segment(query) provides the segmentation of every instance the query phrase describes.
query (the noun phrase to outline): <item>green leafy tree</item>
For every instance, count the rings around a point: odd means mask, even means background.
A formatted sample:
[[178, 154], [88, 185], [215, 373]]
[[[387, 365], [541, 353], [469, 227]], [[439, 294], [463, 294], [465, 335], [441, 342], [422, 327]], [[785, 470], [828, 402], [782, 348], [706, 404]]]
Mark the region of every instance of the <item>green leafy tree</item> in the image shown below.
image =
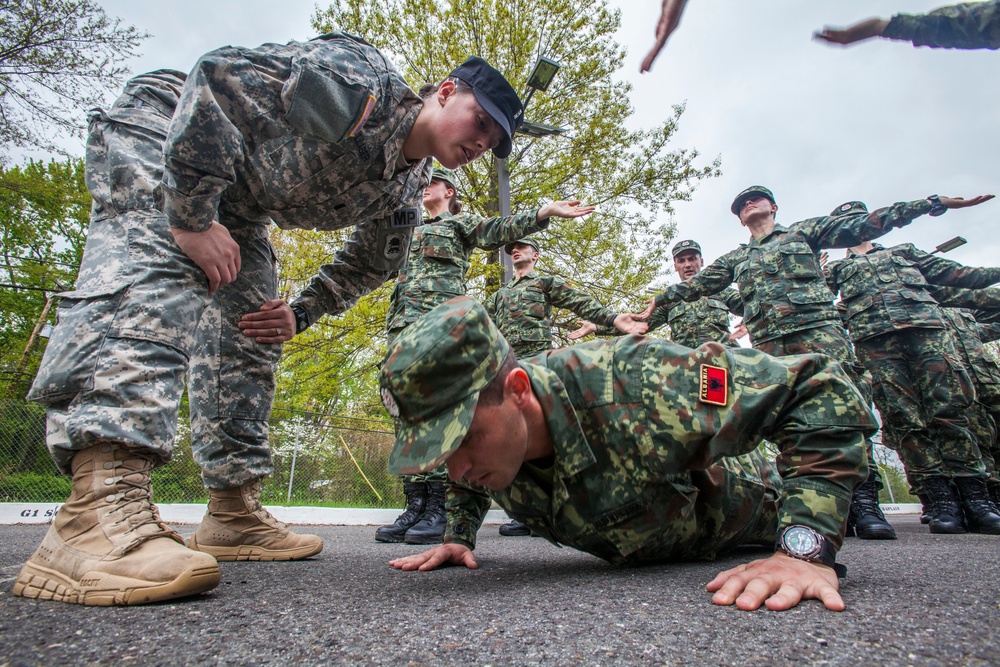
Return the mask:
[[83, 127], [83, 110], [100, 103], [107, 92], [117, 91], [128, 71], [121, 63], [137, 55], [136, 48], [148, 35], [107, 16], [94, 0], [4, 0], [0, 5], [0, 150], [13, 146], [39, 148], [60, 153], [51, 140], [56, 133], [68, 131], [76, 133]]
[[[361, 36], [391, 55], [413, 88], [441, 80], [470, 54], [481, 55], [499, 68], [516, 87], [522, 87], [539, 55], [559, 61], [562, 67], [547, 92], [534, 95], [527, 110], [527, 119], [567, 130], [562, 136], [537, 139], [520, 135], [507, 162], [511, 175], [513, 211], [535, 210], [544, 200], [577, 198], [598, 205], [599, 211], [585, 220], [555, 222], [540, 238], [544, 247], [538, 270], [561, 276], [615, 309], [634, 310], [642, 308], [650, 284], [662, 276], [669, 259], [668, 246], [675, 229], [660, 218], [673, 212], [672, 203], [688, 199], [698, 180], [718, 174], [718, 160], [698, 166], [698, 152], [669, 145], [683, 113], [682, 105], [671, 107], [659, 127], [629, 130], [631, 84], [614, 79], [626, 52], [612, 37], [619, 26], [619, 14], [603, 1], [559, 0], [478, 0], [474, 2], [447, 2], [435, 0], [338, 0], [314, 16], [313, 25], [320, 33], [339, 29]], [[376, 397], [371, 371], [384, 352], [383, 318], [388, 289], [384, 287], [333, 324], [323, 322], [287, 345], [283, 369], [298, 379], [294, 395], [306, 389], [310, 397], [339, 395], [337, 400], [363, 403], [367, 400], [338, 384], [347, 376], [369, 397]], [[495, 158], [490, 154], [459, 171], [459, 183], [465, 210], [484, 215], [499, 213]], [[332, 237], [297, 238], [293, 245], [284, 241], [290, 234], [278, 233], [278, 245], [301, 254], [293, 258], [283, 252], [283, 271], [296, 287], [316, 270], [318, 260], [332, 256]], [[468, 275], [471, 295], [483, 298], [500, 286], [500, 270], [495, 255], [478, 254]], [[570, 313], [560, 313], [556, 323], [561, 332], [576, 327]]]
[[84, 246], [91, 200], [85, 186], [83, 159], [74, 159], [69, 161], [30, 162], [25, 166], [0, 171], [0, 255], [2, 274], [0, 278], [0, 376], [9, 386], [8, 394], [23, 395], [35, 372], [43, 350], [42, 340], [37, 335], [40, 325], [55, 320], [50, 296], [73, 287]]

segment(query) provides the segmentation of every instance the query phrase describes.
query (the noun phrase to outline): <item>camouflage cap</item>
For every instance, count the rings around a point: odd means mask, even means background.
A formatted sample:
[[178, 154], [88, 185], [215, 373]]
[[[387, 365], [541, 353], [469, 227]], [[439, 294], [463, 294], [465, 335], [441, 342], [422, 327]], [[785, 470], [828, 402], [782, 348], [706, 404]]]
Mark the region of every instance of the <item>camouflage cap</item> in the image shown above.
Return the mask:
[[432, 180], [436, 179], [443, 181], [452, 187], [457, 193], [457, 188], [455, 184], [455, 176], [453, 171], [439, 166], [434, 166], [432, 173]]
[[731, 206], [731, 212], [735, 215], [739, 216], [739, 212], [744, 202], [749, 198], [755, 195], [761, 195], [767, 198], [772, 204], [776, 203], [772, 192], [764, 186], [755, 185], [747, 188], [736, 196]]
[[509, 243], [504, 246], [504, 252], [510, 255], [515, 245], [522, 244], [530, 246], [540, 253], [540, 247], [537, 241], [532, 237], [528, 236], [513, 242]]
[[679, 242], [672, 247], [672, 256], [674, 257], [683, 252], [690, 251], [694, 251], [700, 254], [702, 253], [701, 247], [696, 241], [690, 240], [685, 240]]
[[859, 201], [851, 201], [843, 204], [834, 209], [830, 214], [830, 217], [834, 217], [851, 214], [862, 213], [868, 213], [868, 209], [864, 203]]
[[388, 466], [390, 474], [414, 474], [440, 466], [461, 443], [471, 424], [480, 393], [497, 375], [510, 351], [509, 345], [492, 322], [483, 306], [468, 296], [459, 296], [437, 306], [408, 327], [395, 339], [379, 372], [379, 383], [382, 400], [390, 415], [398, 419], [399, 428]]

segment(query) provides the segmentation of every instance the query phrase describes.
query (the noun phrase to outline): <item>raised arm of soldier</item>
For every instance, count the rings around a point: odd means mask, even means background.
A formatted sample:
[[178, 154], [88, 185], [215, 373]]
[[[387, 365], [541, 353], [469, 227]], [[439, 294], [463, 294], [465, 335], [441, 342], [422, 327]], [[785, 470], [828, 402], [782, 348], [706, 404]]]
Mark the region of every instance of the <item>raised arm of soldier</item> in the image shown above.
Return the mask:
[[876, 37], [913, 42], [913, 46], [927, 46], [938, 48], [981, 49], [1000, 49], [1000, 0], [985, 2], [969, 2], [943, 7], [922, 15], [898, 14], [889, 19], [871, 18], [842, 29], [826, 27], [814, 35], [816, 39], [834, 44], [847, 45]]
[[656, 26], [655, 35], [656, 40], [653, 46], [644, 59], [640, 69], [642, 73], [649, 71], [654, 61], [670, 36], [676, 29], [687, 0], [663, 0], [661, 14]]

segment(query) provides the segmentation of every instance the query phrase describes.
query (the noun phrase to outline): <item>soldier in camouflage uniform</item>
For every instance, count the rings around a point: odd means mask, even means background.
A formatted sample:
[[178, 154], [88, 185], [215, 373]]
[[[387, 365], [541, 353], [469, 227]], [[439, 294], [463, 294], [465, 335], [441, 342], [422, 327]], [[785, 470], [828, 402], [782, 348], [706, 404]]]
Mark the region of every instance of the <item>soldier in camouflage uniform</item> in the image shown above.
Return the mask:
[[[770, 190], [761, 186], [750, 186], [734, 199], [730, 209], [751, 232], [751, 241], [722, 256], [688, 281], [674, 285], [652, 299], [642, 317], [650, 317], [655, 308], [698, 299], [718, 293], [736, 282], [745, 307], [744, 323], [755, 347], [775, 356], [821, 351], [839, 360], [864, 394], [868, 391], [861, 379], [863, 369], [859, 366], [819, 264], [817, 254], [822, 248], [852, 246], [905, 225], [945, 201], [955, 207], [979, 202], [936, 197], [908, 203], [899, 203], [872, 213], [813, 218], [785, 227], [774, 222], [778, 208]], [[864, 539], [895, 539], [895, 533], [876, 503], [881, 482], [874, 467], [867, 481], [858, 489], [850, 528]], [[869, 441], [866, 447], [871, 458], [873, 444]]]
[[[579, 218], [595, 210], [593, 206], [581, 206], [579, 201], [554, 201], [533, 212], [504, 217], [484, 217], [461, 212], [454, 175], [449, 169], [434, 168], [431, 184], [424, 192], [423, 205], [431, 218], [414, 230], [406, 266], [399, 272], [389, 305], [386, 322], [388, 345], [408, 326], [437, 305], [467, 291], [465, 278], [474, 249], [493, 250], [548, 226], [550, 217]], [[441, 543], [445, 529], [444, 495], [445, 470], [440, 468], [418, 475], [403, 476], [407, 508], [393, 524], [376, 529], [376, 540], [384, 542], [405, 542], [413, 544]]]
[[1000, 0], [992, 0], [987, 2], [968, 2], [940, 8], [924, 15], [899, 14], [889, 19], [869, 19], [843, 29], [825, 28], [815, 36], [828, 42], [845, 45], [876, 37], [913, 42], [913, 46], [929, 46], [935, 48], [980, 49], [1000, 49]]
[[976, 398], [974, 408], [970, 415], [970, 426], [977, 439], [985, 468], [988, 475], [987, 484], [990, 496], [995, 506], [1000, 510], [1000, 473], [997, 468], [1000, 458], [997, 428], [1000, 423], [1000, 365], [986, 349], [984, 343], [1000, 339], [1000, 326], [978, 324], [974, 311], [963, 308], [944, 307], [942, 311], [947, 324], [954, 334], [957, 343], [956, 348], [974, 384]]
[[[941, 309], [925, 287], [930, 284], [970, 288], [985, 287], [1000, 280], [1000, 269], [967, 267], [923, 252], [908, 244], [886, 248], [867, 241], [849, 249], [847, 257], [827, 264], [827, 280], [832, 292], [839, 292], [848, 314], [847, 325], [858, 354], [880, 389], [876, 396], [877, 405], [899, 451], [911, 486], [928, 497], [931, 533], [963, 533], [962, 511], [969, 530], [1000, 535], [1000, 518], [989, 504], [981, 452], [967, 418], [975, 399], [975, 390], [956, 350]], [[868, 211], [862, 202], [850, 202], [833, 211], [847, 216]]]
[[[508, 154], [522, 111], [516, 91], [484, 61], [471, 59], [422, 98], [412, 91], [387, 58], [360, 39], [336, 32], [305, 43], [269, 44], [253, 49], [226, 47], [202, 56], [189, 76], [165, 69], [133, 79], [111, 109], [90, 116], [86, 181], [95, 203], [76, 291], [63, 295], [58, 323], [29, 396], [47, 405], [49, 448], [60, 469], [73, 475], [73, 490], [42, 543], [20, 571], [13, 594], [94, 605], [139, 604], [204, 592], [220, 582], [217, 560], [283, 560], [308, 557], [323, 548], [319, 537], [293, 534], [260, 506], [258, 480], [272, 469], [266, 432], [280, 343], [294, 335], [297, 315], [276, 297], [275, 255], [267, 236], [270, 220], [285, 228], [354, 229], [353, 237], [296, 301], [307, 325], [325, 312], [341, 312], [401, 265], [434, 155], [447, 167], [463, 165], [493, 147], [499, 156]], [[151, 502], [150, 470], [170, 460], [185, 373], [190, 365], [193, 447], [210, 495], [208, 511], [187, 549], [178, 535], [163, 524]]]
[[[806, 597], [820, 598], [831, 609], [843, 609], [834, 567], [853, 490], [866, 474], [864, 439], [875, 431], [875, 420], [856, 388], [833, 359], [817, 354], [776, 359], [752, 349], [733, 349], [711, 342], [694, 351], [657, 337], [630, 336], [581, 344], [518, 360], [483, 308], [472, 300], [458, 296], [433, 310], [396, 339], [379, 374], [382, 399], [402, 425], [389, 463], [392, 472], [417, 472], [446, 463], [449, 471], [448, 527], [444, 545], [391, 563], [396, 568], [429, 570], [447, 562], [475, 567], [475, 535], [492, 500], [553, 543], [571, 546], [617, 564], [711, 559], [742, 544], [778, 545], [779, 554], [720, 574], [709, 586], [714, 602], [753, 610], [766, 600], [770, 609], [787, 609]], [[779, 445], [777, 465], [752, 450], [764, 436]], [[804, 551], [790, 536], [800, 537], [812, 547]]]
[[[729, 313], [742, 317], [743, 307], [738, 291], [730, 287], [718, 294], [691, 302], [682, 302], [671, 307], [656, 308], [647, 322], [647, 334], [665, 324], [669, 324], [671, 340], [684, 346], [694, 348], [709, 342], [718, 342], [731, 347], [739, 347], [729, 328]], [[672, 249], [674, 268], [681, 280], [691, 278], [705, 267], [699, 243], [692, 240], [684, 240], [675, 244]], [[600, 328], [592, 322], [585, 322], [581, 328], [568, 334], [569, 340], [576, 340], [595, 332], [600, 336], [615, 335], [617, 331], [606, 327]]]
[[[538, 242], [531, 237], [507, 244], [503, 250], [512, 257], [515, 277], [486, 300], [485, 305], [491, 317], [520, 358], [552, 350], [552, 316], [553, 306], [567, 309], [586, 319], [603, 326], [612, 327], [624, 333], [643, 333], [647, 325], [633, 321], [631, 315], [615, 313], [604, 307], [593, 298], [572, 288], [561, 278], [539, 274], [533, 270], [541, 252]], [[504, 536], [527, 536], [530, 528], [515, 520], [500, 526], [500, 534]]]

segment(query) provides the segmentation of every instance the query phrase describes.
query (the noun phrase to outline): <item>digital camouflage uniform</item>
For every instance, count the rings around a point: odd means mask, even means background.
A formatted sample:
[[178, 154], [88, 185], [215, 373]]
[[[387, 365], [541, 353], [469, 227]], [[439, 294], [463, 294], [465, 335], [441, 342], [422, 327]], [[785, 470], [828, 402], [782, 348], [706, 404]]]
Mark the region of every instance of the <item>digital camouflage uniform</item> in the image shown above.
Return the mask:
[[848, 326], [859, 356], [878, 384], [877, 404], [899, 450], [911, 485], [917, 489], [928, 476], [985, 476], [977, 440], [970, 431], [968, 415], [975, 399], [974, 387], [957, 352], [940, 306], [926, 289], [929, 283], [969, 288], [984, 287], [1000, 279], [1000, 270], [969, 267], [920, 251], [910, 243], [888, 248], [877, 245], [865, 255], [850, 253], [847, 258], [831, 262], [827, 267], [830, 288], [840, 293], [848, 314]]
[[[406, 327], [444, 301], [467, 292], [465, 277], [470, 265], [470, 258], [475, 249], [493, 250], [535, 232], [548, 228], [549, 218], [537, 222], [537, 211], [505, 217], [484, 217], [468, 213], [453, 215], [447, 212], [414, 229], [406, 264], [399, 274], [391, 296], [386, 319], [387, 341], [389, 345]], [[407, 476], [405, 481], [445, 481], [448, 475], [443, 467], [425, 475]]]
[[[260, 344], [239, 332], [237, 321], [276, 296], [275, 254], [267, 235], [271, 219], [283, 228], [336, 229], [354, 226], [350, 239], [296, 301], [313, 322], [322, 314], [342, 312], [401, 266], [412, 227], [418, 223], [422, 192], [430, 178], [430, 159], [399, 168], [396, 161], [422, 104], [391, 63], [367, 42], [334, 33], [304, 43], [266, 44], [254, 49], [225, 47], [202, 56], [189, 76], [165, 69], [133, 78], [110, 110], [91, 113], [87, 149], [87, 186], [95, 200], [86, 248], [75, 291], [63, 295], [56, 328], [29, 396], [48, 405], [48, 446], [64, 472], [75, 452], [101, 442], [124, 444], [169, 460], [172, 451], [184, 376], [188, 367], [194, 455], [210, 488], [232, 488], [271, 472], [267, 425], [274, 389], [274, 367], [282, 346]], [[210, 295], [204, 273], [176, 245], [168, 226], [202, 232], [215, 221], [224, 224], [240, 247], [242, 268], [236, 281]]]
[[928, 46], [938, 48], [979, 49], [1000, 49], [1000, 1], [993, 0], [986, 2], [970, 2], [939, 8], [925, 15], [900, 14], [893, 17], [881, 35], [886, 38], [910, 41], [916, 46]]
[[[712, 342], [694, 351], [663, 339], [631, 335], [611, 340], [589, 342], [521, 360], [541, 405], [555, 451], [554, 460], [525, 462], [510, 487], [494, 492], [453, 484], [449, 488], [447, 541], [475, 547], [475, 535], [492, 500], [551, 542], [576, 548], [618, 564], [712, 558], [740, 544], [774, 544], [779, 527], [802, 523], [820, 532], [838, 548], [842, 544], [844, 524], [854, 487], [863, 480], [867, 465], [861, 444], [875, 429], [874, 417], [837, 363], [819, 354], [776, 359], [752, 349], [734, 350]], [[472, 299], [453, 299], [430, 313], [396, 341], [379, 376], [384, 401], [400, 414], [403, 428], [389, 463], [392, 471], [425, 469], [445, 461], [465, 436], [481, 387], [496, 375], [510, 349]], [[764, 436], [781, 448], [776, 467], [753, 449]]]
[[491, 318], [519, 357], [525, 357], [552, 349], [552, 307], [564, 308], [600, 326], [613, 326], [614, 319], [618, 314], [602, 306], [596, 299], [573, 288], [562, 278], [530, 271], [527, 275], [513, 279], [488, 298], [484, 304]]

